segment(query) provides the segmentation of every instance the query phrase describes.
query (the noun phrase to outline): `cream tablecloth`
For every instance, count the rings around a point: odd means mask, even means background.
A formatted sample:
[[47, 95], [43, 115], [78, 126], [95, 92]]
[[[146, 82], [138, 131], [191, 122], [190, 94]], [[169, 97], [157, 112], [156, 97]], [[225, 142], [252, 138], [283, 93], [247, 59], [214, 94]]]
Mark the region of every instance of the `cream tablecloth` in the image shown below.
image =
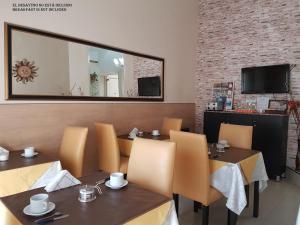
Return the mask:
[[62, 169], [59, 160], [54, 162], [44, 163], [31, 166], [2, 171], [0, 173], [0, 197], [2, 197], [26, 191], [30, 189], [38, 188], [46, 185], [46, 183], [50, 180]]

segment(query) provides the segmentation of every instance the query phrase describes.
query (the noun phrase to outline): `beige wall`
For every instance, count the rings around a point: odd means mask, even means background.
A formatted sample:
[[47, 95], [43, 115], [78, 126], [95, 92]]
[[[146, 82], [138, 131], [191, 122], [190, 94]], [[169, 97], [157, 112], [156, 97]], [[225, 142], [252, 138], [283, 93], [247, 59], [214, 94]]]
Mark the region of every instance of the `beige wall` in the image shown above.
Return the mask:
[[0, 136], [0, 144], [12, 150], [20, 149], [26, 146], [35, 146], [41, 151], [51, 154], [56, 154], [59, 147], [64, 127], [70, 125], [89, 127], [89, 133], [85, 161], [85, 172], [91, 171], [97, 168], [97, 158], [94, 128], [94, 121], [113, 123], [118, 133], [124, 133], [135, 127], [147, 130], [160, 128], [163, 116], [183, 117], [184, 127], [194, 128], [194, 104], [174, 104], [174, 102], [182, 103], [189, 102], [194, 102], [193, 80], [195, 67], [196, 23], [197, 4], [195, 0], [157, 0], [147, 1], [133, 0], [119, 1], [89, 0], [85, 1], [79, 0], [67, 0], [63, 3], [72, 3], [73, 7], [66, 12], [12, 12], [11, 7], [15, 0], [1, 0], [0, 5], [0, 49], [4, 49], [4, 28], [3, 23], [8, 22], [76, 37], [142, 53], [165, 58], [165, 103], [138, 103], [116, 102], [112, 103], [104, 102], [93, 102], [93, 104], [80, 104], [83, 102], [62, 102], [58, 103], [41, 101], [34, 101], [41, 104], [33, 104], [28, 101], [4, 101], [4, 52], [0, 50], [0, 105], [0, 123], [2, 132]]
[[[147, 1], [133, 0], [119, 1], [90, 0], [82, 1], [83, 0], [63, 1], [74, 5], [65, 12], [13, 12], [11, 8], [15, 1], [11, 0], [2, 0], [0, 3], [0, 33], [3, 34], [3, 23], [4, 21], [72, 36], [143, 53], [165, 58], [165, 100], [168, 102], [194, 102], [194, 95], [193, 80], [195, 68], [196, 25], [197, 5], [196, 0], [166, 0], [162, 1], [158, 0]], [[3, 77], [4, 71], [3, 67], [4, 57], [3, 50], [0, 53], [0, 89], [3, 90]], [[0, 50], [4, 47], [3, 35], [1, 35]], [[3, 91], [0, 91], [0, 99], [3, 99]]]

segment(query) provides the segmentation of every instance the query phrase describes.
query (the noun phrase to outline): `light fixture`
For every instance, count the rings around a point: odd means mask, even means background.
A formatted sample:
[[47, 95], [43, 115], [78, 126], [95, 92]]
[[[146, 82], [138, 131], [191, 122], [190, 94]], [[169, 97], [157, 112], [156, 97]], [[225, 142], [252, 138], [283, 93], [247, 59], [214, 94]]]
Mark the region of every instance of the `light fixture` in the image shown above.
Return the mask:
[[124, 59], [125, 58], [121, 57], [119, 59], [120, 64], [123, 66], [124, 64]]
[[113, 61], [116, 66], [118, 66], [120, 64], [118, 59], [116, 58], [114, 58]]

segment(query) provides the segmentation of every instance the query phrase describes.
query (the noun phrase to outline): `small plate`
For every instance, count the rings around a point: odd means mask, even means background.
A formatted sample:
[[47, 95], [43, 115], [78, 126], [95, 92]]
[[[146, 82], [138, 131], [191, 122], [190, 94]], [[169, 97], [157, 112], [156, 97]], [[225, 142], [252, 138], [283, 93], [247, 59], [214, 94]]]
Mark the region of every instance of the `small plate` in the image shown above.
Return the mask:
[[160, 134], [153, 134], [151, 133], [152, 136], [160, 136]]
[[34, 152], [34, 154], [33, 155], [29, 157], [29, 156], [26, 157], [25, 154], [26, 153], [21, 153], [21, 156], [25, 158], [30, 158], [31, 158], [39, 154], [38, 152]]
[[49, 206], [48, 210], [45, 211], [40, 213], [34, 213], [30, 211], [30, 205], [28, 205], [23, 209], [23, 213], [27, 215], [36, 217], [44, 215], [48, 213], [49, 213], [55, 209], [55, 204], [53, 202], [49, 202]]
[[120, 189], [124, 187], [128, 184], [128, 181], [126, 180], [125, 179], [123, 185], [119, 186], [120, 187], [111, 186], [110, 184], [110, 180], [109, 180], [105, 182], [105, 186], [106, 186], [112, 189]]

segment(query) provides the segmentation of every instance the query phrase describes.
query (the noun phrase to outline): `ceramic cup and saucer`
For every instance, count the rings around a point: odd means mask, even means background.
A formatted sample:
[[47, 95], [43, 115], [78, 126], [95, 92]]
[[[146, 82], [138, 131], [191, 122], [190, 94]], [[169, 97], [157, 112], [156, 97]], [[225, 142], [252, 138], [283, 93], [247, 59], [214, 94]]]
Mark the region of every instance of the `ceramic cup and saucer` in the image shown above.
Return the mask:
[[120, 189], [124, 187], [128, 184], [128, 181], [124, 179], [124, 174], [120, 172], [115, 172], [110, 175], [110, 180], [109, 180], [105, 182], [105, 186], [106, 186], [112, 189]]
[[30, 216], [41, 216], [46, 214], [49, 213], [55, 209], [55, 205], [53, 202], [49, 202], [49, 198], [48, 194], [41, 193], [43, 194], [38, 194], [31, 196], [30, 200], [30, 204], [26, 206], [23, 210], [23, 213]]
[[39, 152], [36, 152], [34, 147], [29, 147], [25, 148], [23, 153], [21, 155], [22, 157], [29, 158], [33, 157], [39, 154], [37, 153]]
[[160, 136], [160, 134], [159, 130], [153, 130], [151, 134], [153, 135], [151, 136]]
[[218, 144], [222, 145], [224, 149], [225, 148], [229, 148], [231, 146], [229, 145], [227, 140], [220, 140]]

